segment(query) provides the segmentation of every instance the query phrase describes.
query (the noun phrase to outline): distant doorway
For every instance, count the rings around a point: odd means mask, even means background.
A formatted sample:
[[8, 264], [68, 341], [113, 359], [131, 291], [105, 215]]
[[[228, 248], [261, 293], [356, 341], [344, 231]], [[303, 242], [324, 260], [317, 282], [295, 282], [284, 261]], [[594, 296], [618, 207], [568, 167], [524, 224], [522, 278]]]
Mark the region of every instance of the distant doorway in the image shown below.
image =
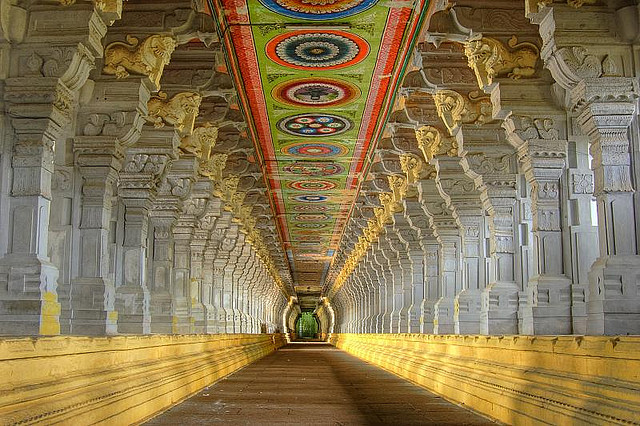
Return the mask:
[[296, 321], [296, 334], [299, 339], [318, 339], [318, 332], [319, 328], [317, 318], [313, 313], [309, 312], [302, 312], [298, 317]]

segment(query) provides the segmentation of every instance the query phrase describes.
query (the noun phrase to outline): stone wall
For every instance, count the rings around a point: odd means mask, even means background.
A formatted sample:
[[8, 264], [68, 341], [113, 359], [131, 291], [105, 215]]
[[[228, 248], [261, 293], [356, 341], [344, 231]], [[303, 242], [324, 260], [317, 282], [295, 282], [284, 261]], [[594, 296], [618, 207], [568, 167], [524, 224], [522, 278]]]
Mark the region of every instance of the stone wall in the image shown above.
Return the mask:
[[4, 378], [0, 385], [0, 418], [3, 424], [54, 424], [71, 422], [75, 425], [103, 423], [116, 424], [131, 424], [145, 420], [172, 406], [207, 386], [284, 345], [283, 334], [219, 334], [182, 336], [170, 335], [99, 337], [59, 337], [0, 339], [0, 376]]
[[452, 401], [509, 424], [526, 425], [532, 424], [587, 425], [640, 424], [640, 337], [593, 337], [507, 336], [503, 337], [405, 334], [335, 334], [330, 341], [339, 348], [422, 386]]

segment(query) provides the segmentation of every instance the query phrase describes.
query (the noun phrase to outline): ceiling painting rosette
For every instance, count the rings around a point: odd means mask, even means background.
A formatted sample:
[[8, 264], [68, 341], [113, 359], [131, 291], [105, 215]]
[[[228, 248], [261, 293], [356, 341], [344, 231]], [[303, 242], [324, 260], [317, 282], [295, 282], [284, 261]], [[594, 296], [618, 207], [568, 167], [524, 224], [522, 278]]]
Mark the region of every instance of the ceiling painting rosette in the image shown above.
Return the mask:
[[248, 119], [250, 133], [258, 150], [257, 158], [264, 172], [275, 215], [278, 219], [280, 238], [287, 253], [296, 285], [322, 285], [322, 282], [307, 282], [304, 277], [320, 277], [326, 272], [340, 240], [358, 190], [371, 164], [374, 149], [385, 125], [396, 89], [400, 82], [419, 31], [428, 13], [428, 0], [400, 0], [391, 2], [380, 0], [209, 0], [229, 62], [243, 110]]

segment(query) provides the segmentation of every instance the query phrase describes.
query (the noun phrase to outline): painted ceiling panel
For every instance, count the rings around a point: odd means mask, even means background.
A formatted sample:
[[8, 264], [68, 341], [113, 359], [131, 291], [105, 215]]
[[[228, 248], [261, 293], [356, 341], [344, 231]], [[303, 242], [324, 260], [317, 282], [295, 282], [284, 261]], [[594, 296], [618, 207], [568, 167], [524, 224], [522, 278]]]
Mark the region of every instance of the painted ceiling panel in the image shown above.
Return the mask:
[[209, 0], [223, 41], [244, 110], [249, 119], [251, 135], [258, 149], [258, 159], [266, 177], [272, 204], [278, 222], [281, 241], [288, 256], [295, 282], [302, 286], [320, 286], [339, 243], [359, 187], [370, 166], [373, 150], [383, 130], [397, 85], [404, 72], [411, 48], [427, 12], [427, 0], [395, 1], [361, 0]]

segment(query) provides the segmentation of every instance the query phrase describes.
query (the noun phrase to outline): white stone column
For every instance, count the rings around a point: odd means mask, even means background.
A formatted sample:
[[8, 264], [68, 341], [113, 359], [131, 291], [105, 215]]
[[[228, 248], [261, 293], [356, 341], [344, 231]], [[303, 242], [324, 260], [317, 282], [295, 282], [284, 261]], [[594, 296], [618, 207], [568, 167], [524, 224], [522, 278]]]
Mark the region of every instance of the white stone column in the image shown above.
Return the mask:
[[633, 180], [631, 174], [631, 155], [629, 129], [637, 109], [637, 99], [640, 92], [637, 79], [608, 77], [597, 79], [585, 79], [578, 84], [571, 95], [579, 113], [577, 120], [583, 131], [591, 140], [592, 166], [595, 178], [594, 194], [598, 205], [598, 223], [600, 255], [590, 271], [590, 283], [587, 330], [588, 334], [640, 334], [640, 294], [637, 283], [637, 277], [640, 272], [640, 258], [637, 246], [637, 216], [635, 212]]

